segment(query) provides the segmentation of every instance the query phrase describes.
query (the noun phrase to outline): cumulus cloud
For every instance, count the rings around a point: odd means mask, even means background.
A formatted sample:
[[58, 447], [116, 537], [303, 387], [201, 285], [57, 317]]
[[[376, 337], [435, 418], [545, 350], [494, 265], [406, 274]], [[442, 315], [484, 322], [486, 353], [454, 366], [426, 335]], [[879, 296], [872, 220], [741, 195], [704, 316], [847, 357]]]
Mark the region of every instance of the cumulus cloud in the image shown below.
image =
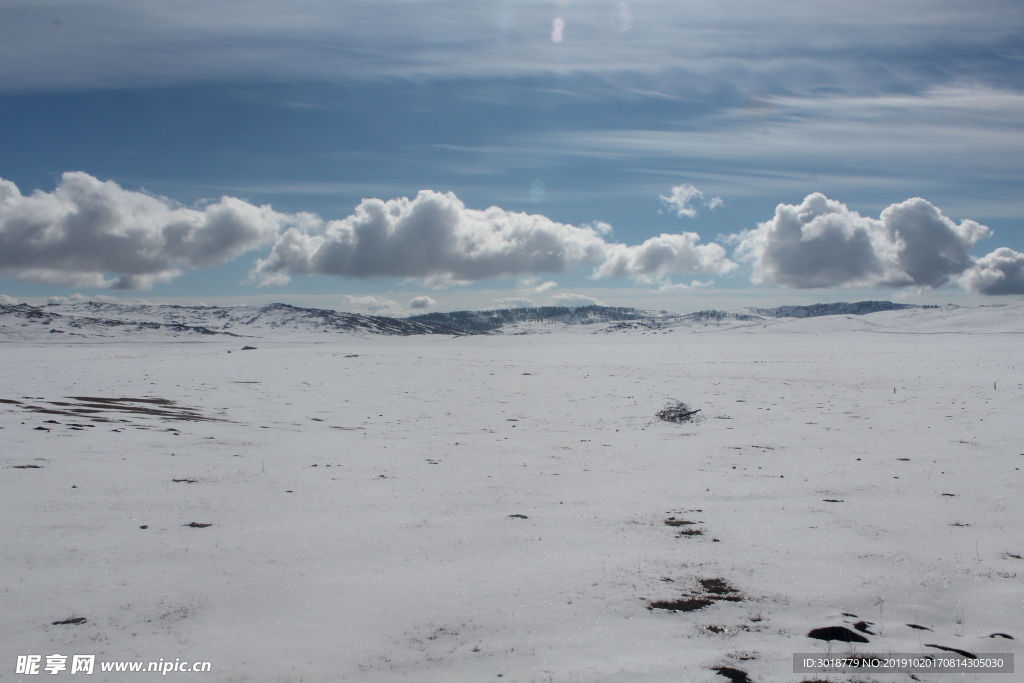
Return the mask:
[[277, 239], [268, 257], [257, 261], [251, 277], [261, 285], [285, 284], [292, 275], [316, 273], [358, 278], [389, 277], [416, 278], [431, 286], [444, 286], [487, 278], [561, 272], [586, 264], [596, 264], [595, 277], [662, 275], [671, 272], [727, 272], [735, 267], [719, 244], [700, 245], [696, 233], [660, 236], [638, 247], [607, 242], [603, 237], [606, 227], [566, 225], [542, 216], [507, 211], [495, 206], [484, 210], [469, 209], [453, 194], [422, 190], [414, 199], [364, 199], [350, 217], [326, 222], [311, 217], [304, 224], [291, 227]]
[[538, 285], [537, 273], [561, 273], [582, 266], [592, 266], [595, 278], [627, 276], [639, 282], [666, 282], [670, 273], [726, 273], [736, 267], [719, 244], [701, 244], [697, 233], [665, 234], [634, 246], [607, 241], [612, 227], [602, 222], [579, 226], [560, 223], [541, 215], [510, 212], [494, 206], [484, 210], [469, 209], [453, 194], [423, 190], [414, 199], [363, 199], [353, 214], [341, 220], [326, 221], [312, 213], [286, 214], [228, 196], [200, 208], [179, 207], [167, 199], [129, 190], [81, 172], [65, 173], [55, 190], [23, 196], [13, 183], [0, 179], [0, 276], [56, 285], [147, 290], [157, 283], [170, 281], [187, 270], [217, 266], [271, 241], [271, 253], [257, 261], [250, 277], [260, 285], [285, 284], [295, 274], [324, 274], [355, 278], [398, 277], [417, 279], [431, 287], [445, 287], [493, 277], [519, 276], [540, 294], [558, 286], [552, 279]]
[[492, 303], [497, 309], [518, 308], [531, 308], [537, 306], [534, 302], [525, 298], [504, 298], [502, 299], [493, 300]]
[[78, 293], [67, 296], [52, 296], [47, 298], [47, 304], [67, 304], [80, 303], [92, 301], [96, 301], [104, 303], [119, 303], [119, 300], [115, 297], [104, 295], [98, 295], [88, 296]]
[[913, 198], [887, 207], [877, 219], [860, 215], [843, 204], [814, 192], [799, 205], [778, 204], [774, 218], [761, 224], [755, 229], [729, 236], [728, 240], [736, 244], [736, 257], [753, 265], [753, 282], [802, 288], [844, 286], [939, 286], [972, 267], [974, 262], [967, 252], [977, 241], [992, 234], [989, 228], [969, 219], [957, 224], [925, 199]]
[[354, 312], [373, 315], [388, 316], [394, 316], [402, 313], [401, 307], [396, 301], [379, 296], [373, 295], [363, 295], [359, 296], [351, 295], [345, 295], [346, 305]]
[[435, 306], [437, 302], [433, 298], [424, 295], [415, 297], [410, 300], [408, 306], [411, 309], [424, 309]]
[[697, 233], [688, 232], [679, 234], [662, 234], [648, 239], [640, 245], [630, 246], [619, 244], [608, 245], [604, 262], [595, 271], [596, 277], [613, 277], [627, 275], [639, 282], [665, 282], [671, 273], [709, 273], [724, 275], [735, 269], [738, 265], [726, 258], [726, 250], [717, 243], [699, 244], [700, 238]]
[[0, 305], [16, 305], [18, 301], [14, 298], [6, 295], [0, 294]]
[[992, 295], [1024, 295], [1024, 253], [1003, 247], [999, 248], [975, 261], [974, 266], [963, 273], [960, 278], [960, 283], [969, 290], [978, 293]]
[[702, 206], [714, 210], [723, 204], [723, 200], [716, 196], [709, 200], [705, 200], [705, 194], [692, 184], [682, 184], [672, 188], [669, 196], [659, 195], [663, 203], [676, 212], [679, 217], [696, 218], [699, 210]]
[[558, 287], [558, 283], [554, 281], [549, 280], [535, 287], [534, 290], [537, 293], [542, 293]]
[[24, 197], [14, 183], [0, 179], [0, 276], [49, 284], [143, 290], [176, 277], [184, 270], [217, 266], [274, 238], [289, 219], [266, 206], [258, 207], [236, 198], [225, 197], [200, 209], [176, 207], [169, 200], [123, 189], [114, 182], [103, 182], [83, 172], [66, 172], [53, 192], [38, 191]]
[[568, 306], [606, 305], [604, 303], [594, 298], [585, 295], [574, 293], [563, 293], [552, 296], [560, 305]]

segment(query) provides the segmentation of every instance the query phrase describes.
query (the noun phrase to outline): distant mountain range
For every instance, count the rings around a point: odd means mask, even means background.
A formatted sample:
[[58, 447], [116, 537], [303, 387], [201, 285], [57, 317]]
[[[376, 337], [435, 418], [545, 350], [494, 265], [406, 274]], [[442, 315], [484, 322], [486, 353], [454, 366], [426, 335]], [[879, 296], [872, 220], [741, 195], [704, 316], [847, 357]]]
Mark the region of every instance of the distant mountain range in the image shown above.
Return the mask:
[[422, 314], [403, 319], [274, 304], [258, 307], [247, 306], [221, 307], [135, 304], [116, 304], [96, 302], [44, 305], [0, 305], [0, 337], [9, 340], [72, 337], [99, 339], [152, 340], [168, 338], [224, 336], [254, 338], [294, 335], [315, 336], [326, 333], [402, 336], [432, 334], [455, 336], [498, 333], [525, 334], [572, 326], [593, 325], [607, 332], [638, 328], [662, 328], [667, 326], [703, 324], [731, 324], [781, 318], [805, 318], [832, 315], [857, 315], [914, 308], [939, 308], [881, 301], [868, 301], [771, 308], [747, 308], [736, 311], [703, 310], [687, 314], [603, 306], [521, 308]]

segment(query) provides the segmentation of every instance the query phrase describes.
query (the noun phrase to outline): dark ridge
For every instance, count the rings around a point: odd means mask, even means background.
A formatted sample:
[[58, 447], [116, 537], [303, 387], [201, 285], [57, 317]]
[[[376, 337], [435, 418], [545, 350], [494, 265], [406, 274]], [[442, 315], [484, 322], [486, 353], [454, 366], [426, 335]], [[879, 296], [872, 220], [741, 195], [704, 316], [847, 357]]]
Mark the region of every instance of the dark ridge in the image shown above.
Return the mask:
[[410, 317], [405, 320], [447, 326], [478, 333], [494, 331], [508, 325], [526, 322], [557, 322], [569, 324], [591, 324], [624, 321], [650, 321], [661, 320], [665, 312], [656, 315], [633, 308], [613, 307], [594, 305], [576, 307], [552, 306], [474, 311], [435, 312]]
[[876, 312], [914, 308], [931, 308], [936, 309], [941, 307], [933, 305], [900, 304], [887, 301], [862, 301], [853, 303], [842, 302], [813, 304], [806, 306], [784, 306], [768, 309], [754, 308], [750, 309], [753, 313], [768, 317], [778, 318], [782, 317], [805, 318], [832, 315], [864, 315]]
[[909, 624], [908, 622], [907, 626], [913, 629], [919, 630], [932, 631], [932, 629], [927, 627], [915, 624]]

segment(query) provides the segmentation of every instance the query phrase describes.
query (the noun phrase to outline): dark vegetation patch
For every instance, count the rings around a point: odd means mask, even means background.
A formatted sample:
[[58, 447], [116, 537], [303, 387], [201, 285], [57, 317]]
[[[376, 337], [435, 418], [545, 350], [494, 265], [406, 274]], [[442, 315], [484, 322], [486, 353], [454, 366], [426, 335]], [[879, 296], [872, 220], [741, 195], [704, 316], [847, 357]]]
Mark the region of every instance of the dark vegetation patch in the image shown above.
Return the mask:
[[813, 629], [806, 635], [810, 638], [827, 641], [867, 643], [871, 641], [843, 626], [832, 626]]
[[691, 422], [696, 418], [701, 409], [691, 409], [686, 403], [679, 401], [673, 401], [664, 408], [656, 413], [656, 417], [661, 420], [677, 423]]
[[662, 601], [655, 601], [650, 603], [648, 609], [663, 609], [671, 611], [682, 611], [686, 612], [699, 610], [710, 605], [714, 604], [714, 600], [703, 598], [684, 597], [676, 600]]
[[844, 500], [836, 499], [823, 499], [823, 502], [838, 503], [846, 502]]
[[733, 683], [753, 683], [746, 672], [730, 667], [717, 667], [711, 669], [719, 675], [723, 676]]
[[952, 652], [963, 656], [972, 659], [978, 659], [977, 655], [964, 650], [959, 649], [950, 647], [933, 644], [925, 644], [926, 647], [930, 647], [938, 649], [944, 651]]
[[518, 514], [512, 514], [507, 517], [513, 518], [520, 519], [528, 519], [528, 516], [521, 514], [516, 513]]
[[670, 517], [664, 521], [665, 525], [674, 527], [694, 525], [699, 522], [695, 522], [683, 520], [678, 520], [673, 517]]
[[737, 602], [741, 601], [745, 598], [739, 591], [720, 578], [697, 579], [699, 590], [688, 595], [684, 595], [675, 600], [654, 601], [649, 604], [648, 610], [663, 609], [671, 611], [695, 611], [713, 604], [718, 601]]
[[699, 536], [704, 534], [703, 530], [699, 529], [691, 528], [684, 528], [678, 532], [677, 536]]
[[191, 478], [183, 478], [181, 479], [172, 479], [172, 482], [177, 483], [197, 483], [197, 479]]
[[247, 345], [245, 346], [243, 346], [241, 350], [257, 350], [256, 347], [255, 347]]
[[998, 637], [1010, 640], [1014, 640], [1014, 638], [1008, 634], [999, 632], [993, 633], [988, 636], [990, 638], [994, 638]]
[[205, 523], [191, 522], [182, 526], [196, 528], [205, 528], [213, 525], [211, 523]]
[[42, 467], [38, 465], [18, 465], [14, 466], [11, 466], [15, 469], [41, 469]]
[[932, 629], [927, 627], [915, 624], [912, 624], [908, 623], [907, 626], [913, 629], [920, 630], [932, 631]]
[[[198, 421], [223, 421], [218, 419], [205, 416], [196, 408], [180, 406], [173, 400], [153, 397], [132, 398], [128, 397], [112, 398], [83, 396], [67, 397], [70, 401], [42, 401], [38, 403], [29, 403], [8, 399], [0, 399], [0, 402], [19, 406], [27, 411], [43, 414], [86, 418], [93, 421], [110, 422], [115, 421], [101, 413], [120, 413], [158, 417], [167, 420]], [[86, 427], [91, 425], [73, 424], [72, 427]], [[47, 421], [56, 424], [60, 424], [54, 421]], [[39, 427], [35, 429], [47, 429]]]
[[731, 586], [724, 580], [720, 578], [711, 578], [707, 579], [697, 579], [704, 593], [714, 597], [715, 600], [740, 601], [743, 599], [738, 590]]
[[866, 634], [871, 635], [878, 635], [869, 630], [869, 627], [873, 625], [873, 622], [860, 621], [854, 624], [854, 628], [859, 631]]
[[52, 622], [52, 625], [77, 625], [86, 623], [87, 619], [84, 617], [70, 617], [64, 620]]

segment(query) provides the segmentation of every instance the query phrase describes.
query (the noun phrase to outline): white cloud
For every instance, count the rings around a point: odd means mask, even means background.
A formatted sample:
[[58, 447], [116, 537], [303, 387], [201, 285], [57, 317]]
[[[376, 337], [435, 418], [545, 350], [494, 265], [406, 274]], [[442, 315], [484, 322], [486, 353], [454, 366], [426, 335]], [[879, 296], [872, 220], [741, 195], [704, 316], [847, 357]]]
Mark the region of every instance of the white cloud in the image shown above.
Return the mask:
[[1003, 247], [999, 248], [975, 261], [974, 266], [963, 273], [960, 278], [960, 284], [969, 290], [978, 293], [992, 295], [1024, 295], [1024, 253]]
[[408, 306], [411, 309], [424, 309], [436, 306], [436, 301], [432, 298], [428, 296], [418, 296], [410, 299]]
[[534, 290], [537, 293], [542, 293], [558, 287], [558, 283], [554, 281], [549, 280], [535, 287]]
[[760, 224], [758, 228], [729, 236], [729, 240], [737, 244], [736, 257], [753, 265], [753, 282], [802, 288], [844, 286], [940, 286], [974, 265], [967, 251], [979, 240], [992, 234], [988, 228], [968, 219], [956, 224], [927, 200], [915, 198], [887, 207], [877, 219], [863, 216], [839, 202], [814, 192], [799, 205], [779, 204], [773, 219]]
[[3, 294], [0, 294], [0, 305], [16, 305], [18, 301], [14, 298]]
[[103, 182], [83, 172], [65, 172], [53, 193], [39, 191], [24, 197], [14, 183], [0, 179], [0, 276], [48, 284], [125, 289], [150, 289], [153, 284], [169, 281], [185, 270], [219, 265], [275, 237], [288, 217], [265, 206], [257, 207], [235, 198], [224, 197], [200, 210], [175, 207], [169, 200], [123, 189], [114, 182]]
[[[778, 3], [748, 0], [726, 3], [706, 2], [560, 3], [560, 45], [551, 43], [556, 34], [551, 0], [519, 0], [513, 3], [303, 0], [300, 11], [270, 0], [222, 0], [216, 3], [141, 3], [130, 0], [107, 0], [94, 3], [4, 3], [15, 7], [3, 17], [10, 26], [5, 53], [18, 56], [18, 67], [0, 75], [0, 86], [23, 88], [96, 88], [261, 78], [276, 82], [386, 78], [518, 76], [545, 73], [628, 73], [631, 81], [654, 70], [687, 71], [708, 76], [711, 83], [806, 81], [832, 83], [878, 81], [880, 72], [863, 69], [865, 55], [878, 55], [898, 44], [908, 63], [936, 57], [934, 45], [956, 44], [964, 47], [948, 58], [970, 59], [979, 48], [993, 52], [1019, 27], [1019, 16], [996, 3], [965, 4], [946, 0], [869, 3], [869, 11], [851, 14], [847, 4], [832, 0], [789, 2], [790, 11], [778, 12]], [[896, 79], [907, 66], [895, 61], [884, 71]], [[57, 29], [51, 22], [58, 10], [64, 26]]]
[[582, 294], [572, 293], [557, 294], [552, 297], [558, 304], [566, 306], [604, 305], [604, 303], [594, 298]]
[[531, 308], [537, 306], [534, 302], [525, 298], [517, 298], [506, 298], [494, 300], [492, 302], [495, 307], [499, 309], [514, 308]]
[[92, 301], [96, 301], [104, 303], [120, 303], [120, 300], [115, 297], [104, 295], [96, 295], [88, 296], [78, 293], [67, 296], [52, 296], [47, 298], [47, 304], [65, 304], [82, 303]]
[[709, 273], [724, 275], [735, 269], [738, 265], [726, 258], [726, 250], [719, 244], [699, 244], [700, 238], [696, 233], [687, 232], [679, 234], [665, 234], [650, 238], [640, 245], [630, 246], [619, 244], [609, 245], [605, 261], [595, 271], [595, 277], [616, 277], [626, 275], [641, 283], [664, 282], [673, 273]]
[[373, 295], [364, 295], [360, 296], [350, 295], [345, 295], [345, 301], [351, 312], [374, 315], [394, 317], [403, 314], [401, 306], [395, 301], [384, 297]]
[[672, 209], [676, 211], [678, 216], [683, 217], [696, 218], [699, 210], [702, 206], [714, 210], [723, 204], [723, 200], [716, 196], [709, 200], [705, 200], [705, 194], [692, 184], [683, 184], [673, 187], [669, 196], [659, 195], [662, 202]]
[[358, 278], [387, 277], [416, 278], [437, 287], [495, 277], [558, 273], [586, 264], [596, 264], [595, 277], [662, 275], [671, 272], [725, 273], [735, 267], [720, 245], [700, 245], [697, 234], [663, 235], [636, 247], [606, 242], [596, 227], [561, 224], [541, 215], [510, 212], [494, 206], [484, 210], [469, 209], [453, 194], [422, 190], [414, 199], [364, 199], [350, 217], [325, 223], [314, 217], [286, 231], [276, 242], [267, 258], [258, 260], [251, 277], [261, 285], [286, 283], [292, 275], [315, 273]]

